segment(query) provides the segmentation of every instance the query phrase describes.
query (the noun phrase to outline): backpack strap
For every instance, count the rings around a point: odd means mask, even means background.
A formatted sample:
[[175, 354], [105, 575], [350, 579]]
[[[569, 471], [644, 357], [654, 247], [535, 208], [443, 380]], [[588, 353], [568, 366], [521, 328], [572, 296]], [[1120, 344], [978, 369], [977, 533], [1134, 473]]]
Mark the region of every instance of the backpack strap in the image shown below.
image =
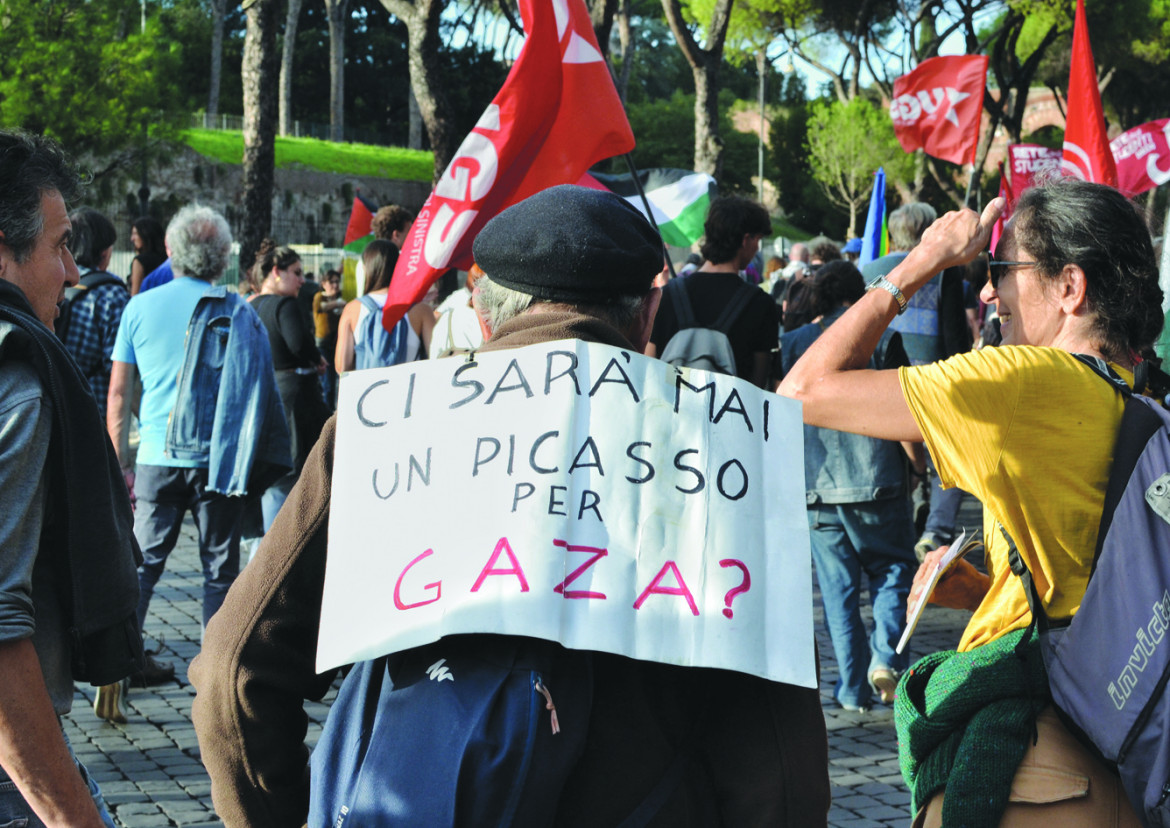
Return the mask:
[[116, 284], [125, 288], [125, 284], [120, 278], [115, 275], [105, 271], [92, 271], [79, 278], [79, 285], [87, 289], [92, 289], [103, 286], [112, 284]]
[[1106, 361], [1098, 357], [1073, 352], [1072, 356], [1087, 366], [1126, 397], [1131, 396], [1137, 388], [1136, 383], [1138, 373], [1135, 367], [1135, 389], [1131, 389]]
[[735, 322], [751, 300], [754, 292], [759, 289], [754, 286], [740, 281], [739, 290], [734, 295], [712, 327], [728, 336]]
[[[1011, 570], [1022, 582], [1032, 618], [1029, 624], [1028, 631], [1033, 627], [1038, 628], [1041, 635], [1046, 634], [1051, 626], [1031, 573], [1019, 552], [1017, 545], [1002, 523], [998, 523], [1000, 531], [1008, 545], [1008, 560]], [[1031, 637], [1027, 632], [1021, 640], [1021, 645]]]
[[1113, 463], [1106, 488], [1104, 504], [1090, 576], [1094, 573], [1116, 510], [1139, 459], [1150, 439], [1163, 425], [1162, 419], [1152, 407], [1131, 396], [1126, 402], [1117, 440], [1114, 449]]
[[382, 310], [369, 294], [364, 294], [359, 299], [362, 305], [364, 306], [373, 313], [377, 313]]
[[667, 282], [666, 291], [670, 293], [673, 308], [675, 312], [677, 325], [679, 331], [696, 326], [692, 305], [684, 283], [680, 278]]

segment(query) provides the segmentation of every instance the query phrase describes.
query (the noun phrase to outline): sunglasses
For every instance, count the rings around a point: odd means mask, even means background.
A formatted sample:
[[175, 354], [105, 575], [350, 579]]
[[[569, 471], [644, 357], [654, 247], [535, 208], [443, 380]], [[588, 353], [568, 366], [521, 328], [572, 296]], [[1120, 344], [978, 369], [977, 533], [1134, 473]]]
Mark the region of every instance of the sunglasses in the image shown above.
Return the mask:
[[1000, 280], [1010, 269], [1035, 266], [1037, 263], [1034, 261], [1009, 261], [991, 260], [988, 262], [989, 272], [989, 277], [992, 287], [997, 289]]

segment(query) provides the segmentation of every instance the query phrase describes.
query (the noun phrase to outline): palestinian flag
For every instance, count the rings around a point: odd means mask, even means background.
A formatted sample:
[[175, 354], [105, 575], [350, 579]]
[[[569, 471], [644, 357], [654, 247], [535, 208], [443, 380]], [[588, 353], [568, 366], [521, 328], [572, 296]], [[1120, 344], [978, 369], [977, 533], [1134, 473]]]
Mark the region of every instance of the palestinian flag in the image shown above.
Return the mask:
[[[653, 211], [653, 221], [657, 224], [664, 242], [668, 245], [687, 248], [702, 237], [704, 223], [710, 202], [716, 195], [715, 179], [708, 175], [680, 169], [653, 168], [639, 171], [638, 176]], [[645, 215], [645, 206], [629, 173], [618, 175], [593, 174], [594, 178], [610, 190], [623, 197]]]
[[359, 189], [354, 198], [352, 208], [343, 243], [343, 249], [348, 253], [359, 256], [374, 237], [371, 228], [372, 218], [378, 207], [364, 198]]

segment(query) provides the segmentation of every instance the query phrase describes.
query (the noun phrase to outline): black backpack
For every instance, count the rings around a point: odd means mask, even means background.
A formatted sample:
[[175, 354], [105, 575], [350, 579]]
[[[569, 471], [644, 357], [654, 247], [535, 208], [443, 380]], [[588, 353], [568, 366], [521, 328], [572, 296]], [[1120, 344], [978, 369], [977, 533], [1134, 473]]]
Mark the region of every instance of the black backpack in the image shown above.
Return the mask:
[[70, 323], [73, 303], [85, 295], [89, 290], [106, 285], [115, 284], [122, 286], [125, 290], [125, 283], [117, 276], [105, 271], [91, 271], [80, 278], [78, 285], [66, 289], [64, 299], [60, 306], [60, 314], [55, 323], [54, 328], [56, 334], [61, 341], [65, 342]]

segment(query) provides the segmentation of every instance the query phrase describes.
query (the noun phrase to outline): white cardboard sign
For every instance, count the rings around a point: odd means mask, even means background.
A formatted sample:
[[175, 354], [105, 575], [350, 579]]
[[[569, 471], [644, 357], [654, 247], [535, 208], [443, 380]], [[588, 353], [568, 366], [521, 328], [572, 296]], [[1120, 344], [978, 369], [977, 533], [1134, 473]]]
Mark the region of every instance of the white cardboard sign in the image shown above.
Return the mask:
[[483, 632], [546, 638], [576, 649], [600, 650], [663, 663], [731, 669], [806, 687], [815, 687], [810, 548], [806, 516], [801, 405], [732, 377], [682, 369], [618, 348], [569, 340], [515, 349], [350, 373], [340, 381], [328, 555], [317, 658], [320, 670], [430, 643], [447, 634]]

